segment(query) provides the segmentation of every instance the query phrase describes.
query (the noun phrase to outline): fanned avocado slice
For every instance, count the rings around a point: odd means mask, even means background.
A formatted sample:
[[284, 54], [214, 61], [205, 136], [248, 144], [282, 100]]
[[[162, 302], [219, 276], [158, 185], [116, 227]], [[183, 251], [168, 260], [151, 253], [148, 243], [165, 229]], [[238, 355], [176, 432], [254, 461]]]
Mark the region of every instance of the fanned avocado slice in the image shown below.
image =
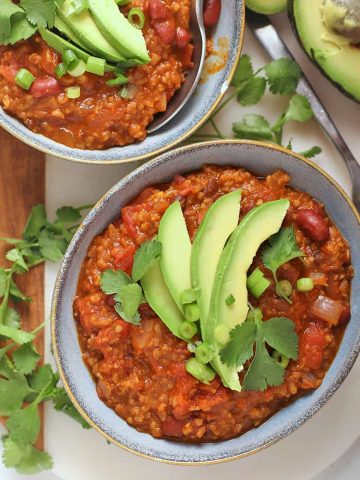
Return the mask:
[[133, 26], [121, 12], [115, 0], [88, 0], [89, 9], [99, 29], [104, 37], [127, 59], [136, 59], [145, 64], [149, 62], [150, 58], [147, 49], [144, 37], [141, 30]]
[[77, 38], [73, 31], [64, 23], [58, 15], [56, 15], [54, 25], [57, 30], [62, 34], [66, 36], [69, 40], [73, 42], [78, 46], [84, 50], [88, 50], [87, 49], [86, 45], [83, 44], [79, 38]]
[[[219, 343], [219, 330], [223, 337], [237, 326], [245, 321], [248, 311], [247, 273], [260, 246], [271, 236], [279, 231], [290, 204], [288, 200], [277, 200], [279, 201], [268, 202], [252, 210], [247, 214], [233, 233], [225, 247], [218, 264], [211, 300], [209, 315], [206, 330], [202, 332], [204, 341], [213, 347], [215, 356], [211, 363], [214, 369], [219, 375], [224, 385], [235, 391], [241, 391], [237, 368], [222, 364], [219, 353], [224, 346], [223, 342]], [[233, 296], [236, 301], [229, 306], [226, 301], [229, 296]]]
[[[73, 51], [77, 56], [77, 57], [85, 62], [87, 62], [91, 55], [79, 48], [74, 45], [58, 35], [46, 29], [39, 29], [39, 32], [44, 41], [52, 48], [59, 53], [63, 55], [64, 51], [69, 49]], [[111, 72], [117, 69], [113, 66], [106, 64], [105, 67], [105, 71]]]
[[57, 15], [60, 19], [69, 29], [67, 34], [71, 40], [76, 43], [78, 38], [83, 46], [84, 45], [87, 50], [99, 57], [114, 63], [120, 62], [125, 60], [125, 58], [102, 34], [89, 11], [85, 10], [80, 13], [67, 16], [65, 13], [66, 11], [66, 6], [65, 2], [62, 6], [58, 6]]
[[200, 310], [200, 323], [202, 332], [206, 331], [206, 328], [210, 306], [211, 295], [218, 263], [227, 240], [238, 224], [239, 220], [241, 191], [237, 190], [221, 197], [210, 207], [200, 225], [193, 243], [191, 257], [191, 276], [193, 288], [199, 288], [200, 292], [198, 303]]
[[255, 12], [264, 14], [268, 15], [277, 13], [282, 12], [287, 10], [287, 0], [246, 0], [246, 7]]

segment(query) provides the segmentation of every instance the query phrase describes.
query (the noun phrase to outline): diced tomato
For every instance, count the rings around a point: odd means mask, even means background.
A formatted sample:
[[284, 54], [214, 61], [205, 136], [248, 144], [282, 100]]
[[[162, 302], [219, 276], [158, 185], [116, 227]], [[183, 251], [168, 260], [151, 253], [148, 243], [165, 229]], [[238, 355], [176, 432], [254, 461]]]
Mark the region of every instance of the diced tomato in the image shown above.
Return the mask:
[[137, 228], [136, 224], [134, 220], [134, 215], [141, 210], [141, 206], [139, 205], [133, 205], [135, 206], [130, 206], [124, 207], [121, 211], [122, 218], [126, 228], [128, 234], [131, 238], [135, 240], [137, 236]]
[[40, 77], [35, 79], [30, 89], [30, 92], [33, 97], [39, 98], [58, 95], [63, 91], [59, 83], [55, 78], [51, 77]]
[[180, 54], [181, 60], [182, 63], [185, 68], [192, 68], [193, 66], [193, 57], [194, 45], [190, 43], [183, 49], [182, 49]]
[[303, 362], [305, 366], [311, 369], [315, 370], [320, 368], [323, 361], [324, 355], [324, 349], [326, 345], [325, 332], [322, 328], [315, 324], [316, 323], [311, 322], [301, 337], [300, 341], [300, 345], [299, 360]]
[[163, 435], [167, 436], [168, 437], [180, 437], [183, 435], [182, 431], [185, 424], [185, 423], [186, 422], [177, 420], [173, 417], [170, 416], [165, 419], [161, 426]]
[[135, 251], [136, 249], [134, 245], [130, 245], [125, 248], [123, 252], [115, 257], [115, 267], [125, 272], [130, 275], [132, 268], [134, 259]]

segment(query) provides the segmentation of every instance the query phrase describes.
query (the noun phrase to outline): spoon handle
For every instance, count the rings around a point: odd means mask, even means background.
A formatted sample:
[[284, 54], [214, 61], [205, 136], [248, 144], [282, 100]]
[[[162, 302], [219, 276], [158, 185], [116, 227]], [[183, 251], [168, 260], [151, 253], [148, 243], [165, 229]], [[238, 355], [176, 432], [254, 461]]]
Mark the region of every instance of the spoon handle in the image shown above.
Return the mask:
[[[324, 107], [304, 74], [298, 85], [297, 92], [306, 96], [311, 104], [316, 119], [342, 156], [345, 161], [352, 178], [352, 189], [353, 203], [360, 212], [360, 166], [350, 150], [342, 136]], [[247, 12], [247, 23], [270, 57], [274, 60], [284, 57], [294, 59], [290, 52], [267, 17], [249, 12]]]

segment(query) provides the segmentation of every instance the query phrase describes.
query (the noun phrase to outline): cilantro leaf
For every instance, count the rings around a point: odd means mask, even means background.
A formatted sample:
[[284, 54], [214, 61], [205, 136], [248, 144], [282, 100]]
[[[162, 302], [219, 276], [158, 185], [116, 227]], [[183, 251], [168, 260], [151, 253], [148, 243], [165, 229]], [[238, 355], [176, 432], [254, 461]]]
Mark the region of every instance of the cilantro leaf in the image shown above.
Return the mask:
[[27, 18], [31, 24], [40, 28], [44, 28], [48, 27], [51, 28], [54, 26], [56, 9], [56, 5], [54, 0], [20, 0], [21, 7], [25, 10]]
[[108, 295], [112, 295], [118, 293], [123, 285], [127, 285], [133, 282], [132, 281], [131, 278], [124, 272], [120, 270], [115, 271], [113, 270], [105, 270], [101, 275], [101, 290]]
[[7, 44], [10, 36], [12, 24], [17, 20], [25, 17], [24, 11], [17, 5], [11, 2], [11, 0], [1, 0], [0, 3], [0, 44]]
[[304, 253], [299, 248], [296, 242], [294, 227], [289, 227], [287, 228], [281, 228], [280, 231], [269, 239], [268, 244], [263, 250], [262, 255], [262, 260], [265, 267], [272, 271], [275, 276], [276, 272], [279, 267], [295, 258], [304, 256]]
[[132, 272], [132, 278], [135, 283], [140, 280], [160, 257], [162, 249], [162, 244], [156, 240], [147, 241], [143, 243], [136, 252], [133, 265]]
[[235, 137], [240, 139], [263, 140], [273, 141], [273, 134], [269, 123], [263, 116], [255, 114], [249, 114], [244, 116], [242, 122], [238, 122], [233, 124], [233, 132]]
[[53, 373], [51, 366], [52, 365], [46, 364], [41, 367], [29, 377], [29, 384], [32, 389], [39, 393], [47, 387], [45, 393], [44, 391], [44, 396], [47, 396], [54, 389], [59, 378], [58, 375]]
[[288, 358], [291, 358], [295, 360], [298, 358], [298, 337], [295, 330], [295, 323], [285, 317], [274, 317], [265, 322], [262, 322], [261, 326], [263, 337], [267, 344]]
[[57, 221], [65, 226], [70, 226], [74, 224], [80, 220], [82, 218], [80, 213], [78, 209], [71, 207], [66, 206], [61, 208], [60, 208], [56, 211]]
[[30, 298], [23, 294], [18, 287], [14, 281], [15, 280], [12, 280], [10, 286], [10, 294], [15, 301], [29, 301], [30, 299]]
[[29, 342], [33, 340], [35, 336], [31, 333], [20, 330], [19, 329], [0, 324], [0, 335], [1, 335], [7, 338], [11, 339], [18, 344], [24, 344]]
[[20, 251], [16, 248], [9, 250], [6, 254], [6, 259], [14, 263], [22, 268], [26, 271], [28, 270], [28, 266], [27, 266], [23, 257]]
[[72, 403], [66, 392], [63, 388], [58, 388], [53, 391], [52, 399], [54, 407], [57, 411], [61, 411], [69, 416], [79, 423], [85, 429], [91, 429], [90, 425], [87, 423], [76, 409]]
[[57, 239], [46, 230], [42, 230], [38, 237], [38, 242], [40, 247], [40, 251], [44, 259], [52, 262], [56, 262], [60, 260], [63, 256], [65, 252], [67, 246], [66, 242], [62, 239]]
[[40, 233], [41, 229], [47, 225], [46, 212], [44, 204], [40, 204], [34, 207], [33, 207], [30, 214], [26, 225], [23, 234], [23, 238], [27, 240], [31, 240], [32, 239], [37, 238]]
[[28, 475], [37, 473], [43, 470], [47, 470], [52, 468], [53, 464], [51, 457], [45, 452], [41, 451], [30, 445], [19, 444], [7, 437], [3, 437], [3, 461], [5, 466], [9, 468], [13, 467], [21, 474], [28, 474]]
[[253, 347], [257, 334], [257, 327], [255, 321], [247, 321], [235, 327], [230, 333], [230, 340], [226, 347], [221, 350], [220, 355], [221, 361], [226, 365], [239, 367], [252, 357], [254, 353]]
[[126, 315], [122, 308], [121, 303], [116, 303], [114, 307], [115, 310], [121, 318], [125, 321], [134, 325], [140, 325], [141, 319], [140, 315], [137, 311], [134, 316], [131, 317]]
[[142, 299], [142, 290], [140, 286], [135, 283], [127, 285], [123, 285], [120, 289], [119, 293], [116, 295], [115, 300], [121, 304], [121, 310], [125, 316], [124, 320], [135, 317]]
[[12, 412], [7, 421], [6, 424], [9, 434], [9, 438], [13, 441], [19, 444], [34, 444], [40, 432], [40, 419], [37, 407], [36, 405], [30, 405], [29, 407], [16, 410]]
[[4, 325], [14, 329], [19, 329], [20, 325], [20, 316], [18, 312], [15, 309], [8, 307], [5, 312], [4, 319]]
[[243, 386], [244, 390], [249, 390], [262, 391], [266, 390], [267, 386], [278, 386], [282, 384], [284, 380], [284, 375], [285, 369], [271, 358], [266, 348], [264, 343], [258, 340], [256, 343], [256, 349], [255, 356], [245, 376]]
[[313, 158], [317, 155], [321, 154], [322, 153], [322, 149], [318, 146], [313, 146], [313, 147], [307, 150], [298, 153], [301, 155], [307, 158]]
[[251, 78], [254, 74], [252, 63], [249, 55], [245, 54], [241, 56], [236, 68], [231, 84], [231, 86], [236, 87], [240, 87], [241, 84]]
[[[26, 379], [24, 375], [15, 371], [11, 372], [8, 372], [6, 380], [5, 378], [0, 379], [0, 415], [8, 415], [15, 410], [21, 408], [24, 400], [31, 391], [30, 390]], [[2, 361], [4, 361], [4, 357]]]
[[288, 58], [281, 58], [268, 64], [265, 69], [271, 92], [274, 94], [278, 94], [285, 95], [293, 93], [296, 89], [301, 76], [301, 71], [296, 62]]
[[238, 89], [237, 100], [242, 106], [249, 106], [258, 103], [263, 96], [265, 92], [266, 86], [266, 82], [265, 78], [261, 77], [253, 77], [248, 80]]
[[17, 349], [13, 354], [13, 360], [16, 368], [20, 372], [26, 375], [32, 373], [41, 357], [36, 350], [32, 343], [26, 343]]
[[303, 95], [294, 95], [291, 99], [287, 110], [284, 116], [284, 121], [286, 122], [291, 121], [306, 122], [313, 117], [313, 112], [309, 100]]
[[0, 298], [4, 296], [6, 291], [8, 279], [8, 275], [4, 269], [2, 268], [0, 268]]

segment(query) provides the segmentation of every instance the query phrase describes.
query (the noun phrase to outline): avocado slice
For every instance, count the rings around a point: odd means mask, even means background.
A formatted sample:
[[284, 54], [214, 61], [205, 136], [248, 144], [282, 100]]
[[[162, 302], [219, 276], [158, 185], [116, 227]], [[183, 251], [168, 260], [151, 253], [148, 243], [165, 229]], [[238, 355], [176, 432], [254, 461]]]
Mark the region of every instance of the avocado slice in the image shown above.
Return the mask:
[[84, 50], [88, 50], [87, 49], [86, 45], [83, 44], [79, 38], [77, 38], [73, 31], [62, 21], [58, 15], [56, 15], [54, 25], [57, 30], [62, 34], [66, 36], [69, 40], [73, 42], [77, 45]]
[[[205, 331], [203, 333], [203, 340], [213, 346], [215, 357], [210, 364], [219, 375], [224, 385], [236, 391], [242, 391], [237, 370], [222, 363], [219, 354], [224, 345], [219, 343], [216, 333], [221, 327], [222, 333], [229, 333], [234, 327], [244, 322], [248, 312], [248, 294], [246, 285], [247, 279], [247, 273], [259, 248], [269, 237], [278, 232], [282, 224], [290, 204], [289, 200], [279, 200], [265, 203], [249, 212], [232, 234], [219, 260], [211, 299], [209, 315]], [[235, 302], [231, 305], [226, 304], [226, 299], [231, 295], [235, 298]]]
[[166, 284], [173, 298], [181, 312], [184, 313], [184, 307], [181, 300], [181, 296], [184, 290], [191, 289], [190, 261], [191, 257], [191, 244], [180, 202], [176, 201], [170, 205], [164, 214], [161, 220], [158, 233], [158, 239], [162, 244], [162, 252], [160, 258], [160, 267]]
[[[351, 44], [351, 40], [343, 35], [339, 35], [329, 28], [324, 22], [324, 9], [323, 0], [292, 0], [290, 3], [290, 20], [303, 48], [315, 65], [343, 92], [358, 102], [360, 102], [360, 49]], [[327, 12], [327, 18], [329, 18], [329, 12]]]
[[237, 190], [221, 197], [210, 207], [201, 223], [194, 240], [192, 248], [191, 259], [191, 276], [193, 288], [199, 288], [200, 292], [198, 303], [200, 310], [200, 323], [202, 331], [206, 331], [206, 326], [208, 318], [211, 297], [217, 266], [227, 240], [238, 224], [239, 220], [241, 191]]
[[99, 57], [111, 62], [117, 63], [125, 60], [125, 57], [113, 47], [113, 45], [106, 40], [100, 31], [88, 10], [85, 10], [79, 14], [75, 15], [66, 16], [66, 5], [64, 2], [62, 6], [58, 6], [57, 11], [57, 15], [60, 19], [73, 33], [69, 38], [76, 43], [78, 38], [83, 46], [84, 45], [88, 51]]
[[184, 322], [184, 317], [173, 299], [167, 287], [161, 272], [159, 260], [157, 261], [141, 279], [141, 284], [146, 299], [150, 306], [163, 322], [168, 327], [172, 334], [184, 340], [184, 339], [179, 332], [180, 325]]
[[125, 16], [121, 13], [115, 0], [88, 0], [89, 9], [99, 29], [107, 40], [127, 59], [136, 59], [144, 64], [149, 62], [150, 58], [147, 49], [144, 37], [141, 30], [131, 25]]
[[288, 0], [246, 0], [246, 7], [255, 12], [268, 15], [277, 13], [282, 12], [287, 10], [287, 6]]
[[[45, 42], [58, 53], [63, 54], [65, 50], [71, 49], [77, 56], [80, 59], [87, 63], [87, 62], [91, 55], [86, 52], [78, 47], [77, 47], [63, 38], [56, 34], [46, 29], [39, 29], [39, 33]], [[112, 72], [116, 70], [117, 67], [106, 64], [105, 67], [105, 71]]]

